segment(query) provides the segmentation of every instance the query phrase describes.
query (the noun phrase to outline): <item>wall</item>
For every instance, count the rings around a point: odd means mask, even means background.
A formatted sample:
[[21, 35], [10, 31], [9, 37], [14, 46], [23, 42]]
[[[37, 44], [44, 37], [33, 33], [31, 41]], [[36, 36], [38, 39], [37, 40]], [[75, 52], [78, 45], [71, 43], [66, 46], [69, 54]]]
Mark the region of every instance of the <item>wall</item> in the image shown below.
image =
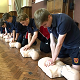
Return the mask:
[[80, 0], [75, 0], [74, 11], [74, 21], [75, 21], [79, 23], [79, 30], [80, 28], [80, 9], [79, 11], [80, 7]]
[[8, 0], [0, 0], [0, 13], [3, 13], [8, 12]]
[[[10, 1], [9, 9], [9, 13], [11, 11], [16, 11], [15, 7], [15, 3], [14, 0], [7, 0]], [[8, 3], [9, 3], [9, 2], [8, 1]]]
[[21, 7], [28, 6], [32, 6], [32, 0], [21, 0]]
[[42, 1], [38, 3], [33, 3], [32, 6], [32, 19], [34, 17], [34, 13], [37, 9], [42, 8], [47, 8], [47, 3], [46, 3], [43, 1]]

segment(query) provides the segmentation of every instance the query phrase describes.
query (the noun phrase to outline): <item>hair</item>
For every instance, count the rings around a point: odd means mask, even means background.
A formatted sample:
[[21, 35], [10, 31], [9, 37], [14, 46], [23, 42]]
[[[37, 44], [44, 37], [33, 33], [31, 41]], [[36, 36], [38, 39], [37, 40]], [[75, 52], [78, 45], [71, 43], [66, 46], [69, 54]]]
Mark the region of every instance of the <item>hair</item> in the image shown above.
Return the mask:
[[27, 14], [26, 13], [22, 13], [17, 16], [17, 21], [16, 19], [17, 22], [24, 21], [27, 19], [25, 18], [29, 18]]
[[41, 9], [36, 10], [34, 14], [34, 18], [35, 22], [37, 28], [39, 28], [43, 22], [48, 21], [48, 15], [52, 15], [44, 8], [39, 8]]
[[4, 21], [7, 21], [5, 20], [10, 19], [8, 18], [12, 16], [8, 13], [4, 13], [2, 16]]
[[0, 20], [0, 27], [4, 25], [5, 22], [4, 22], [2, 18]]

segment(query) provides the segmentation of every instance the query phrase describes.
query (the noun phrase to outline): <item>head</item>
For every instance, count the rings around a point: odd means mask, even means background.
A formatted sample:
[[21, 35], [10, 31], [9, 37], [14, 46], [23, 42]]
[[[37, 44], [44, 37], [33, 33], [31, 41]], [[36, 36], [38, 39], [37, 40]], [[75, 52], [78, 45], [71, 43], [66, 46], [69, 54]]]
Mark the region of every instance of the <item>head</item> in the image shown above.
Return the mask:
[[39, 26], [43, 26], [45, 28], [50, 27], [52, 22], [52, 15], [44, 8], [40, 8], [42, 9], [37, 9], [39, 10], [35, 11], [34, 16], [35, 23], [38, 29], [39, 28], [41, 27]]
[[26, 13], [22, 13], [18, 15], [17, 20], [19, 22], [24, 26], [28, 26], [29, 22], [29, 18], [27, 14]]
[[6, 23], [2, 20], [4, 19], [0, 19], [0, 26], [4, 28], [6, 27]]
[[3, 20], [8, 22], [12, 22], [12, 18], [10, 14], [8, 13], [4, 13], [2, 17], [3, 17]]

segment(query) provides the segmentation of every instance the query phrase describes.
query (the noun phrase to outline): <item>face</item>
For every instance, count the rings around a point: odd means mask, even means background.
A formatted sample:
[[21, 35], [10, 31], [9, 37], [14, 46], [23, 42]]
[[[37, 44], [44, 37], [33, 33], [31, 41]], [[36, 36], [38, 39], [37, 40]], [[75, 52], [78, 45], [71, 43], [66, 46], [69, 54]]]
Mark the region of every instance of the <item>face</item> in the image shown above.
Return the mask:
[[5, 24], [1, 26], [4, 28], [6, 27], [6, 23], [3, 23]]
[[52, 16], [49, 15], [48, 17], [48, 21], [43, 22], [41, 26], [43, 26], [45, 28], [50, 27], [52, 22]]
[[19, 22], [24, 26], [28, 26], [29, 22], [29, 19], [27, 17], [26, 20], [22, 21]]
[[10, 18], [5, 21], [9, 22], [12, 22], [12, 17], [8, 17]]

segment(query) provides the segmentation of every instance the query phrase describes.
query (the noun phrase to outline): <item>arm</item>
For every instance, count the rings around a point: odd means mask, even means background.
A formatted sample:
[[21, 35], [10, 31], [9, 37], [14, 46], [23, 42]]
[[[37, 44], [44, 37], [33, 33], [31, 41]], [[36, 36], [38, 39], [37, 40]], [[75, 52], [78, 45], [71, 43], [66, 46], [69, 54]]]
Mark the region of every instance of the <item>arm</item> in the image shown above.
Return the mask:
[[16, 33], [16, 41], [18, 39], [19, 33]]
[[[49, 66], [55, 64], [56, 58], [58, 57], [58, 55], [61, 49], [62, 45], [66, 36], [66, 34], [62, 35], [59, 34], [58, 41], [56, 47], [54, 47], [54, 45], [51, 45], [52, 59], [49, 60], [48, 61], [46, 61], [45, 66]], [[51, 38], [51, 42], [53, 42], [52, 38]], [[51, 36], [50, 36], [51, 37]]]
[[27, 44], [30, 46], [34, 43], [37, 38], [38, 34], [38, 31], [35, 31], [30, 42]]
[[[54, 53], [55, 51], [56, 44], [55, 43], [55, 39], [52, 33], [50, 33], [50, 42], [51, 52]], [[52, 55], [53, 57], [53, 54]]]
[[[32, 37], [32, 39], [28, 39], [30, 40], [30, 42], [28, 41], [29, 42], [27, 46], [26, 44], [23, 49], [24, 50], [25, 50], [29, 49], [32, 44], [33, 44], [36, 39], [38, 35], [38, 31], [34, 32], [34, 35]], [[31, 37], [30, 37], [30, 38], [31, 38]]]
[[63, 43], [66, 36], [66, 34], [62, 35], [59, 34], [58, 41], [57, 45], [56, 46], [54, 54], [52, 51], [52, 57], [54, 63], [55, 61], [58, 56], [61, 49]]
[[28, 43], [30, 43], [32, 36], [32, 34], [30, 33], [28, 33]]
[[15, 30], [13, 30], [13, 43], [15, 40]]

